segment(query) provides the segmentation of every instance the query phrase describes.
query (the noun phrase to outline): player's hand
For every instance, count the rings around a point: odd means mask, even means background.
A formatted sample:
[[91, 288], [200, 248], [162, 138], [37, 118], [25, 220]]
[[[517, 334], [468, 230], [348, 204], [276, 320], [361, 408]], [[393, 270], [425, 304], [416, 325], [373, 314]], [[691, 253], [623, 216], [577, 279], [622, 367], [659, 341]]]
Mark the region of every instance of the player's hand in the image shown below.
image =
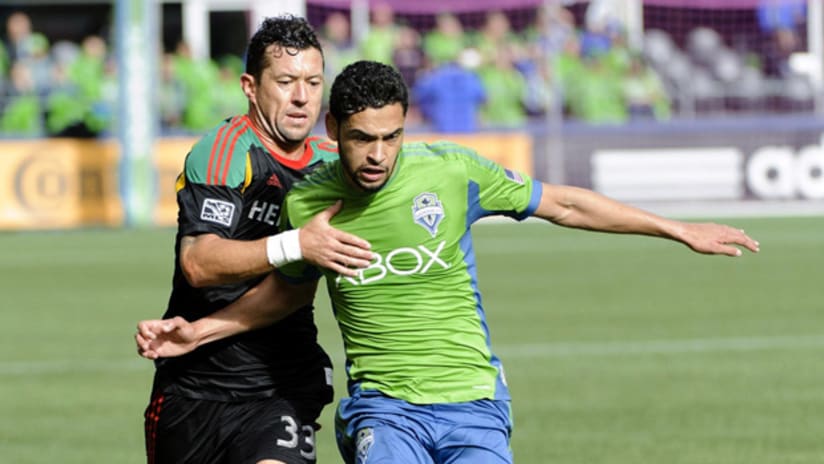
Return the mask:
[[317, 266], [327, 268], [342, 275], [352, 277], [356, 276], [360, 269], [368, 267], [374, 254], [370, 251], [371, 246], [368, 242], [354, 235], [338, 230], [329, 224], [330, 219], [339, 212], [343, 204], [339, 199], [335, 204], [315, 216], [306, 224], [299, 229], [299, 237], [302, 255], [305, 261]]
[[179, 316], [171, 319], [155, 320], [145, 320], [138, 323], [135, 338], [138, 354], [146, 359], [157, 359], [163, 357], [170, 357], [179, 356], [193, 351], [197, 346], [194, 330], [189, 322]]
[[736, 257], [742, 255], [741, 247], [752, 252], [759, 252], [760, 244], [746, 234], [743, 230], [725, 225], [710, 223], [685, 223], [684, 228], [684, 243], [696, 252], [704, 254], [719, 254]]

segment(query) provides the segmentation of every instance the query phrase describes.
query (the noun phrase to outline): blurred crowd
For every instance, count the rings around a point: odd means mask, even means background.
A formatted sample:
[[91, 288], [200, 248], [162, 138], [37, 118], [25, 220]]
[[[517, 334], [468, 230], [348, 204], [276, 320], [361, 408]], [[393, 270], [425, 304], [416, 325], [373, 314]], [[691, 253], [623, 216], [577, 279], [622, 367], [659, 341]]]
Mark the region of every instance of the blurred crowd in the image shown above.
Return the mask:
[[625, 40], [625, 30], [609, 2], [591, 2], [584, 23], [578, 27], [572, 13], [558, 4], [537, 9], [532, 22], [520, 30], [514, 30], [508, 16], [501, 11], [487, 11], [481, 26], [473, 29], [465, 28], [457, 16], [447, 12], [437, 15], [433, 29], [423, 31], [397, 21], [391, 7], [385, 4], [376, 5], [372, 11], [369, 31], [357, 45], [352, 41], [347, 15], [333, 12], [319, 28], [327, 61], [327, 78], [332, 78], [346, 64], [357, 59], [370, 59], [394, 65], [402, 74], [411, 88], [413, 105], [410, 121], [440, 132], [469, 132], [484, 128], [520, 128], [530, 119], [554, 110], [567, 117], [593, 123], [621, 123], [633, 118], [667, 119], [670, 114], [670, 99], [660, 78], [641, 56], [630, 51]]
[[65, 135], [70, 136], [90, 136], [104, 131], [111, 120], [113, 102], [116, 97], [116, 83], [106, 43], [100, 36], [87, 36], [81, 43], [61, 42], [51, 44], [45, 35], [33, 30], [30, 19], [25, 13], [15, 12], [7, 18], [5, 39], [0, 49], [0, 103], [3, 109], [0, 118], [0, 133], [21, 136]]
[[[7, 18], [5, 36], [0, 48], [0, 135], [32, 137], [55, 136], [78, 137], [95, 137], [115, 129], [117, 113], [118, 86], [116, 60], [104, 38], [96, 35], [85, 37], [80, 44], [68, 41], [50, 42], [46, 35], [33, 29], [30, 18], [23, 12], [15, 12]], [[181, 42], [174, 51], [161, 57], [157, 104], [161, 128], [165, 133], [174, 132], [196, 133], [209, 129], [225, 116], [246, 112], [246, 100], [239, 88], [239, 77], [243, 70], [242, 57], [228, 56], [219, 59], [199, 60], [193, 59], [188, 46]]]
[[[328, 82], [347, 64], [362, 58], [394, 65], [401, 72], [411, 89], [410, 128], [452, 133], [523, 127], [527, 122], [552, 114], [593, 124], [616, 124], [635, 119], [665, 120], [671, 116], [676, 98], [666, 80], [670, 63], [663, 70], [640, 51], [630, 49], [615, 1], [592, 0], [578, 22], [571, 12], [555, 2], [528, 15], [531, 21], [515, 30], [508, 15], [501, 11], [488, 11], [468, 28], [457, 15], [446, 12], [436, 16], [432, 27], [416, 27], [399, 20], [387, 4], [372, 5], [369, 31], [354, 41], [348, 15], [333, 10], [316, 27], [323, 44]], [[0, 135], [90, 137], [115, 129], [117, 93], [116, 61], [103, 37], [92, 35], [77, 43], [61, 41], [52, 44], [44, 34], [34, 30], [27, 14], [18, 12], [8, 16], [0, 56]], [[162, 133], [199, 133], [213, 126], [223, 117], [246, 112], [246, 101], [238, 85], [244, 64], [240, 55], [203, 60], [194, 59], [187, 44], [181, 41], [174, 50], [161, 56], [157, 105]], [[776, 59], [765, 64], [778, 69], [786, 63], [787, 50], [798, 49], [797, 37], [786, 35], [787, 27], [776, 28]], [[797, 21], [800, 11], [777, 15], [758, 12], [760, 21]]]

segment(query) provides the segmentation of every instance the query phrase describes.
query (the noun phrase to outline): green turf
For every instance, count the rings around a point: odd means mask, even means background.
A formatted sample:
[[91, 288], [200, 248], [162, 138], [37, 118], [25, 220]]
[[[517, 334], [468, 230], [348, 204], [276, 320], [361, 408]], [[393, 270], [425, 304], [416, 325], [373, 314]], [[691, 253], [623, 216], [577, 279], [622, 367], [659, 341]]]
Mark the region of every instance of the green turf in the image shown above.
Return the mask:
[[[736, 259], [695, 255], [679, 244], [661, 240], [571, 231], [541, 223], [480, 225], [475, 230], [481, 284], [495, 348], [504, 362], [514, 399], [515, 429], [512, 443], [517, 463], [742, 463], [824, 463], [824, 369], [824, 291], [821, 286], [824, 263], [824, 218], [789, 219], [731, 220], [762, 242], [762, 253]], [[158, 316], [166, 302], [171, 278], [173, 230], [0, 233], [0, 278], [4, 302], [0, 320], [0, 463], [143, 463], [142, 412], [148, 397], [152, 366], [136, 357], [131, 337], [137, 319]], [[338, 393], [343, 393], [342, 354], [326, 298], [320, 298], [319, 313], [322, 341], [336, 361]], [[319, 438], [319, 463], [339, 462], [333, 443], [330, 408], [326, 409]]]

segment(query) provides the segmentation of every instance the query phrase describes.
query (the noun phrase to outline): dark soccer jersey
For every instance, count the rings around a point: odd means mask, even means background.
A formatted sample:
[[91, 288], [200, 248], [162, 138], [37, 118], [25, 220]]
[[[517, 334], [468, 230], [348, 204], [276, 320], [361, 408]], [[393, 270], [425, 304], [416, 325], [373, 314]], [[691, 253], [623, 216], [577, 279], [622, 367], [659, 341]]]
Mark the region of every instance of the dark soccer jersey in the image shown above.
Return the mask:
[[[179, 263], [180, 241], [183, 236], [212, 233], [227, 239], [254, 240], [276, 233], [282, 201], [293, 183], [324, 162], [337, 158], [336, 146], [317, 137], [307, 140], [303, 157], [298, 160], [288, 160], [271, 153], [264, 146], [247, 116], [237, 116], [222, 123], [196, 143], [186, 158], [184, 170], [177, 180], [178, 230], [175, 246], [175, 267], [172, 292], [164, 318], [179, 316], [192, 321], [212, 313], [232, 302], [263, 279], [259, 277], [232, 284], [194, 289], [183, 276]], [[328, 357], [317, 343], [312, 307], [305, 307], [275, 325], [206, 345], [184, 357], [158, 360], [155, 389], [194, 398], [221, 400], [298, 395], [311, 396], [316, 392], [323, 392], [323, 402], [331, 401], [331, 391], [327, 385], [324, 367], [331, 367]]]

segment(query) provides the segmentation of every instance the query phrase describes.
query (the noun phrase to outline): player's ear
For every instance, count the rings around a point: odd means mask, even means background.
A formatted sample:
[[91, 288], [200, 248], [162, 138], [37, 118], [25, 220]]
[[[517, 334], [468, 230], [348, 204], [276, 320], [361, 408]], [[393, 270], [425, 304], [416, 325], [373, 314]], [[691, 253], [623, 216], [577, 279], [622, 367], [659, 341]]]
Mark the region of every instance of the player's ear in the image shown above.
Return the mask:
[[325, 123], [328, 138], [333, 141], [338, 141], [337, 135], [338, 133], [338, 126], [337, 122], [330, 112], [326, 112]]
[[252, 103], [256, 104], [256, 93], [255, 78], [251, 75], [247, 73], [243, 73], [240, 78], [241, 89], [246, 96], [248, 100]]

